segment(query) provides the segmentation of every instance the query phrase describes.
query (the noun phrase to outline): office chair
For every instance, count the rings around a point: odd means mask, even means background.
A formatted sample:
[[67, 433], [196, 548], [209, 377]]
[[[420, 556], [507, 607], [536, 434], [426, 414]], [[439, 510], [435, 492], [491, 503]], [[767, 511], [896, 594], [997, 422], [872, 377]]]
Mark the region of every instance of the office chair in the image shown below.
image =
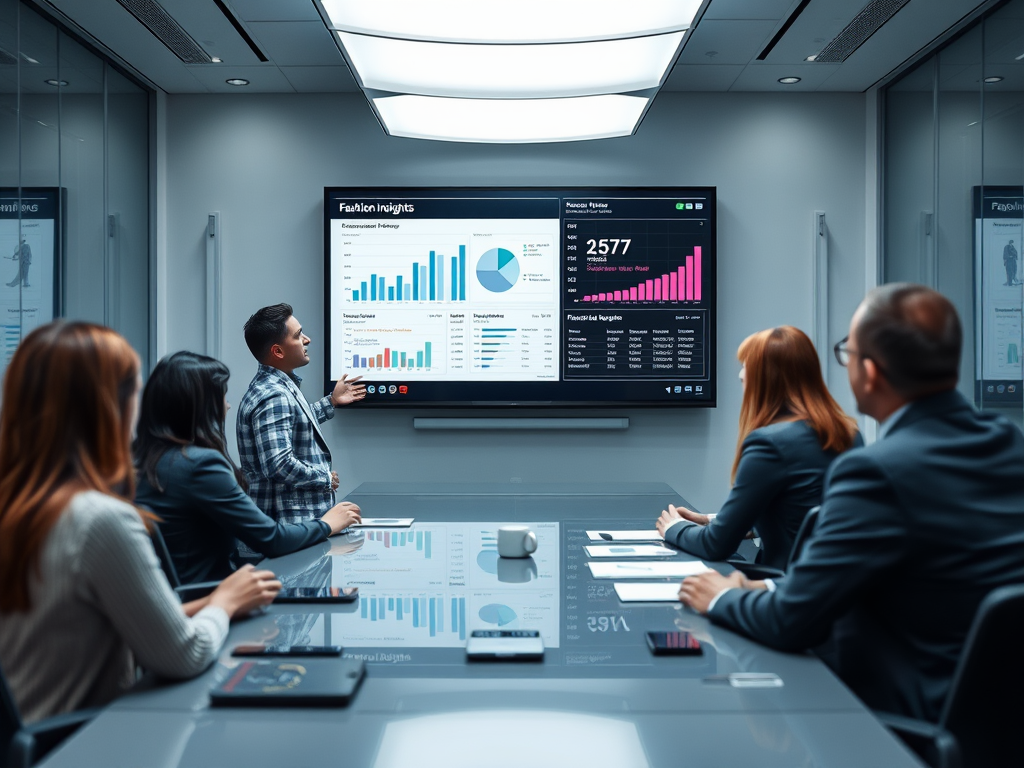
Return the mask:
[[1020, 655], [1020, 639], [1024, 630], [1024, 584], [995, 589], [982, 601], [971, 627], [938, 724], [887, 713], [875, 713], [880, 720], [933, 768], [983, 768], [1020, 764], [1019, 728], [1024, 716], [1024, 702], [1019, 693], [1024, 683], [1024, 663]]
[[0, 669], [0, 768], [29, 768], [44, 757], [65, 739], [98, 714], [100, 709], [96, 708], [86, 709], [53, 716], [31, 724], [23, 723], [5, 677]]
[[788, 564], [794, 563], [799, 557], [806, 543], [815, 529], [821, 508], [820, 505], [814, 507], [809, 510], [801, 524], [795, 537]]
[[152, 542], [162, 569], [167, 577], [170, 584], [183, 603], [203, 597], [211, 592], [219, 585], [220, 581], [199, 582], [183, 585], [178, 574], [159, 526], [155, 523], [151, 532]]
[[[820, 506], [816, 506], [809, 510], [796, 534], [788, 562], [791, 565], [799, 556], [807, 540], [816, 526]], [[768, 578], [779, 578], [785, 575], [784, 571], [768, 566], [737, 559], [731, 559], [727, 562], [750, 579], [761, 580]]]

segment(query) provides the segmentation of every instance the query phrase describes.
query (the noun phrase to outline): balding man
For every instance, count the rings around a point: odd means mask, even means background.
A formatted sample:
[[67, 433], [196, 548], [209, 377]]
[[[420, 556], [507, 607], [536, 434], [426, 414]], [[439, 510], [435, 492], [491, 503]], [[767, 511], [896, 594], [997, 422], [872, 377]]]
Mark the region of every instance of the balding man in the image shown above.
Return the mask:
[[1024, 581], [1024, 435], [1003, 417], [977, 411], [956, 390], [962, 331], [955, 309], [945, 297], [923, 286], [895, 283], [872, 291], [854, 314], [848, 338], [836, 345], [836, 356], [847, 369], [859, 410], [881, 422], [879, 440], [838, 457], [828, 476], [817, 529], [786, 576], [768, 585], [713, 573], [683, 581], [680, 600], [720, 624], [780, 650], [805, 650], [830, 641], [822, 658], [872, 708], [937, 721], [970, 625], [981, 601], [993, 588]]

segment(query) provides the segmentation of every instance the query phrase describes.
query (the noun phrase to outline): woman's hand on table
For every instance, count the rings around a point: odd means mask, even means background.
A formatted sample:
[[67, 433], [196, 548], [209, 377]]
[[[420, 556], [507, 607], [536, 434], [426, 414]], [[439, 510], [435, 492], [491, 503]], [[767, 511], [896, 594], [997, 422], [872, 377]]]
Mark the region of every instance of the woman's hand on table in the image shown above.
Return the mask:
[[351, 502], [343, 501], [333, 507], [325, 513], [321, 519], [330, 526], [331, 531], [330, 535], [334, 535], [354, 524], [361, 523], [361, 511], [359, 506]]
[[282, 586], [273, 572], [266, 570], [256, 570], [251, 564], [247, 564], [224, 579], [208, 598], [208, 605], [220, 607], [232, 618], [241, 617], [247, 615], [257, 608], [270, 604], [277, 595]]
[[707, 525], [711, 519], [708, 516], [697, 513], [684, 507], [676, 507], [670, 504], [667, 510], [663, 510], [660, 517], [656, 523], [657, 530], [664, 537], [666, 530], [672, 525], [680, 520], [685, 520], [700, 525]]

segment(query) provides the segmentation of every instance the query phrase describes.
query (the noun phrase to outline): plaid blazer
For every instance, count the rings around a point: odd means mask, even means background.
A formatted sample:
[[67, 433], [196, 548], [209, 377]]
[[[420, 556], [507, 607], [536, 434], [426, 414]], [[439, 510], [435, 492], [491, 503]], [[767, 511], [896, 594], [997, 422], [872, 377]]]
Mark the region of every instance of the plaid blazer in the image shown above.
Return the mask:
[[331, 488], [331, 453], [318, 425], [334, 416], [335, 410], [328, 396], [309, 404], [299, 389], [300, 378], [261, 363], [240, 404], [237, 419], [237, 436], [241, 467], [249, 483], [249, 493], [256, 505], [272, 518], [284, 522], [297, 522], [321, 516], [335, 504], [335, 495]]

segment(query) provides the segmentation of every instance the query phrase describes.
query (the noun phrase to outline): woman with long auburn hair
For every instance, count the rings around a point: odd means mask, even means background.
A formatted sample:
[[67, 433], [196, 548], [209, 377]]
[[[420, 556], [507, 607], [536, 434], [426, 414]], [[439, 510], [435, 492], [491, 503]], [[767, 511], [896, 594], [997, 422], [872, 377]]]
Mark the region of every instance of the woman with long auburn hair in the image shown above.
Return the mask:
[[669, 505], [656, 524], [666, 541], [706, 560], [724, 560], [733, 554], [746, 535], [754, 529], [762, 542], [757, 561], [785, 571], [796, 534], [808, 511], [822, 502], [824, 476], [835, 457], [862, 442], [853, 418], [845, 414], [827, 390], [813, 344], [803, 331], [789, 325], [753, 333], [741, 343], [736, 356], [742, 365], [740, 378], [744, 386], [736, 453], [732, 470], [733, 487], [725, 504], [715, 517]]
[[180, 678], [197, 675], [214, 660], [226, 637], [229, 618], [270, 602], [280, 587], [272, 573], [248, 568], [229, 577], [208, 597], [182, 606], [160, 568], [146, 529], [152, 522], [130, 503], [134, 488], [131, 443], [138, 398], [140, 360], [122, 336], [105, 327], [79, 322], [54, 322], [34, 330], [19, 344], [6, 373], [0, 417], [0, 661], [23, 719], [29, 721], [86, 706], [106, 704], [135, 679], [135, 663], [161, 675]]

